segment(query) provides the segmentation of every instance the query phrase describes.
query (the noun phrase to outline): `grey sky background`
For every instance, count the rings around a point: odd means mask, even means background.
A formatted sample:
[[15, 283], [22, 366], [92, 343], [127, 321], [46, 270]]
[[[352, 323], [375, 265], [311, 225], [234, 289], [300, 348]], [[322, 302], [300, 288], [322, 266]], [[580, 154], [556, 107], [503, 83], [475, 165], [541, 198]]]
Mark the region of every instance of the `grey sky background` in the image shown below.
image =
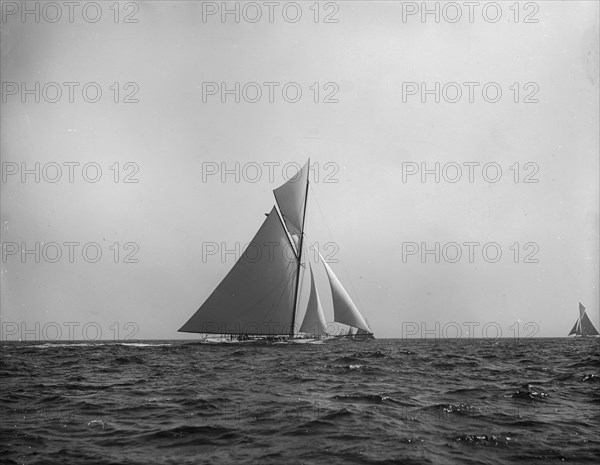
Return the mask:
[[[538, 23], [513, 22], [508, 2], [502, 2], [503, 19], [493, 24], [476, 14], [474, 22], [421, 21], [417, 15], [402, 22], [402, 2], [338, 2], [337, 23], [314, 23], [309, 3], [301, 3], [303, 18], [292, 25], [276, 14], [274, 22], [222, 22], [215, 15], [202, 22], [202, 2], [138, 2], [137, 24], [114, 23], [109, 2], [102, 4], [103, 19], [91, 25], [76, 14], [74, 22], [21, 21], [18, 16], [3, 16], [1, 35], [1, 82], [81, 83], [71, 104], [65, 94], [56, 104], [3, 94], [0, 145], [4, 170], [8, 163], [97, 163], [104, 169], [98, 183], [86, 183], [76, 167], [74, 183], [68, 183], [66, 167], [59, 183], [21, 181], [18, 174], [2, 180], [2, 242], [7, 243], [98, 242], [104, 255], [97, 263], [86, 263], [77, 247], [72, 264], [65, 256], [55, 264], [12, 255], [2, 259], [2, 321], [33, 326], [50, 322], [63, 322], [98, 323], [105, 338], [112, 338], [111, 324], [133, 322], [140, 326], [135, 338], [190, 338], [175, 331], [192, 315], [232, 266], [235, 258], [202, 257], [203, 242], [225, 243], [229, 248], [249, 242], [275, 201], [271, 191], [286, 180], [280, 167], [289, 162], [303, 164], [309, 156], [318, 166], [309, 197], [306, 232], [310, 241], [337, 243], [333, 267], [378, 337], [403, 337], [403, 323], [458, 324], [466, 337], [466, 322], [478, 322], [477, 337], [486, 323], [496, 322], [504, 337], [513, 337], [515, 321], [525, 336], [524, 323], [534, 322], [537, 336], [565, 336], [574, 324], [581, 300], [596, 328], [599, 322], [599, 141], [598, 2], [539, 1]], [[304, 93], [297, 103], [286, 103], [276, 89], [275, 102], [221, 102], [218, 95], [202, 100], [202, 82], [299, 82]], [[471, 104], [465, 95], [459, 103], [422, 103], [417, 95], [403, 102], [402, 83], [497, 82], [504, 92], [498, 104], [484, 102], [479, 87]], [[402, 182], [403, 163], [498, 163], [504, 171], [498, 183], [486, 182], [476, 169], [475, 182], [439, 183], [413, 176]], [[403, 243], [468, 242], [498, 242], [504, 255], [497, 263], [487, 263], [478, 247], [472, 264], [464, 255], [458, 263], [402, 256]], [[263, 176], [255, 183], [217, 176], [202, 177], [206, 163], [225, 163], [232, 169], [235, 163], [263, 165]], [[314, 103], [310, 85], [318, 81], [323, 99], [325, 82], [338, 83], [337, 103]], [[537, 163], [536, 183], [514, 183], [511, 164]], [[110, 166], [118, 161], [123, 175], [125, 162], [138, 164], [137, 183], [114, 182]], [[110, 85], [120, 83], [120, 100], [128, 93], [123, 84], [136, 82], [138, 103], [114, 103]], [[87, 82], [98, 82], [104, 93], [98, 104], [84, 102], [79, 89]], [[536, 83], [538, 103], [523, 104], [524, 83]], [[137, 243], [139, 263], [123, 263], [127, 242]], [[537, 243], [536, 263], [524, 263], [523, 243]], [[328, 286], [320, 279], [326, 315], [331, 316]], [[513, 102], [512, 83], [521, 83], [520, 103]], [[279, 162], [270, 181], [264, 163]], [[522, 250], [517, 264], [510, 246], [517, 241]], [[109, 247], [117, 241], [120, 246], [119, 264]]]

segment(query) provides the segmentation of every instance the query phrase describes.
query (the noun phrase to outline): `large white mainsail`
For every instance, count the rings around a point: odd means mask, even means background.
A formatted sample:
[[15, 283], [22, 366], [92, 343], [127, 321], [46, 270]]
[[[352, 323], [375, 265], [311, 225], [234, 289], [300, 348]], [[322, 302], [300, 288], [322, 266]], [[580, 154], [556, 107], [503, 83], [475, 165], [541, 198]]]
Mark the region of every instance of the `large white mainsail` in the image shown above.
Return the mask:
[[311, 280], [311, 284], [309, 300], [304, 318], [300, 328], [300, 332], [318, 336], [322, 336], [327, 334], [326, 323], [321, 303], [315, 283], [310, 262], [308, 262], [309, 267], [308, 268]]
[[228, 334], [271, 335], [289, 334], [292, 324], [292, 317], [294, 306], [294, 288], [297, 264], [295, 258], [285, 249], [290, 247], [288, 236], [274, 206], [259, 230], [235, 265], [195, 314], [178, 331], [185, 332]]
[[340, 323], [344, 324], [372, 333], [370, 329], [347, 292], [335, 274], [323, 258], [319, 252], [319, 257], [324, 265], [330, 284], [332, 294], [334, 311], [334, 321]]

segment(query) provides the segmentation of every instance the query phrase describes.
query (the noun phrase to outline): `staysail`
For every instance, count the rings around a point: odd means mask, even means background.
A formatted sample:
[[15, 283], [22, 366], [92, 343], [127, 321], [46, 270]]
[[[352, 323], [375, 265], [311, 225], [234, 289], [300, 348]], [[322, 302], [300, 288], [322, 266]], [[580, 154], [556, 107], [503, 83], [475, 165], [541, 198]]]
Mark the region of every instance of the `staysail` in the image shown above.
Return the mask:
[[294, 284], [296, 277], [297, 260], [289, 252], [289, 238], [274, 206], [262, 225], [238, 261], [200, 308], [181, 328], [180, 332], [262, 335], [279, 335], [288, 334], [292, 325], [292, 315], [294, 307]]
[[587, 315], [585, 311], [585, 307], [579, 302], [579, 307], [580, 315], [571, 331], [570, 330], [569, 335], [586, 336], [595, 336], [600, 335], [596, 329], [591, 321]]
[[577, 335], [577, 334], [581, 335], [580, 326], [580, 320], [579, 317], [574, 326], [571, 330], [568, 335], [570, 336], [573, 335]]
[[302, 324], [299, 332], [320, 336], [327, 334], [325, 318], [316, 286], [315, 285], [312, 269], [309, 261], [309, 270], [311, 281], [310, 295], [306, 312]]
[[291, 233], [300, 236], [304, 226], [304, 215], [309, 167], [310, 159], [295, 176], [291, 178], [284, 184], [273, 191], [276, 200], [287, 227]]
[[335, 274], [323, 258], [319, 252], [319, 256], [326, 270], [330, 285], [332, 294], [334, 311], [334, 321], [348, 325], [371, 333], [370, 329], [347, 292]]

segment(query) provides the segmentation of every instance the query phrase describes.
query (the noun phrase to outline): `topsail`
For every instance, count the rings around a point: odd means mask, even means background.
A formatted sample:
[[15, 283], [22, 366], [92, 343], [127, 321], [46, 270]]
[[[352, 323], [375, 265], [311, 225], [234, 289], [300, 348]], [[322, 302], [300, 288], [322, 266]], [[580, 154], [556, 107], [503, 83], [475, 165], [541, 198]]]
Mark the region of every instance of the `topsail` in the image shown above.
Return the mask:
[[287, 227], [291, 233], [298, 235], [303, 231], [304, 225], [304, 215], [305, 203], [308, 180], [309, 162], [307, 162], [298, 173], [284, 184], [273, 191], [280, 211]]

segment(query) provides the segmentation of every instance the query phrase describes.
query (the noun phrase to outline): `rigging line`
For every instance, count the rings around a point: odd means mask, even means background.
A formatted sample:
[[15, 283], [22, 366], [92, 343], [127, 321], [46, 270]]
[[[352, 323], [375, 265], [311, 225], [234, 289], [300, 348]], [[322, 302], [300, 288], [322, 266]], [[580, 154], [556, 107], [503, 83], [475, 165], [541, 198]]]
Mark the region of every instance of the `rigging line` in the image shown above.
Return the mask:
[[[305, 264], [303, 267], [301, 262], [300, 266], [301, 266], [300, 278], [299, 289], [298, 302], [298, 306], [299, 308], [300, 299], [303, 287], [304, 280], [306, 272], [306, 266], [307, 268], [308, 264], [306, 261], [307, 259], [305, 258]], [[305, 256], [307, 251], [303, 251], [303, 255]], [[305, 250], [305, 247], [303, 243], [303, 247]], [[297, 308], [296, 311], [298, 310]]]
[[276, 202], [275, 209], [276, 211], [282, 227], [285, 233], [292, 251], [295, 255], [297, 258], [297, 246], [295, 246], [293, 239], [292, 234], [288, 229], [285, 223], [285, 221], [277, 203]]
[[[294, 280], [295, 278], [294, 273], [290, 273], [286, 280], [285, 276], [279, 283], [283, 283], [283, 285], [280, 290], [279, 297], [277, 300], [277, 305], [281, 304], [283, 297], [289, 286], [293, 285]], [[288, 273], [290, 269], [291, 261], [288, 265], [287, 269]], [[270, 312], [269, 310], [269, 316], [272, 314], [273, 310], [272, 308]]]
[[[363, 316], [366, 321], [367, 317], [365, 308], [360, 300], [359, 296], [354, 287], [349, 273], [344, 264], [342, 260], [337, 261], [340, 263], [348, 279], [348, 282], [351, 288], [353, 293], [356, 297], [356, 301], [357, 300], [360, 307], [360, 312]], [[333, 235], [325, 216], [318, 201], [316, 194], [312, 188], [312, 184], [309, 187], [313, 195], [314, 201], [318, 209], [324, 223], [329, 233], [331, 239], [336, 245], [337, 243], [334, 239]]]
[[[327, 285], [328, 302], [332, 303], [326, 307], [331, 321], [333, 322], [334, 316], [333, 296], [327, 273], [323, 267], [322, 273], [325, 274], [325, 279], [328, 284]], [[323, 292], [323, 284], [319, 284], [319, 280], [317, 278], [316, 273], [311, 267], [311, 273], [315, 282], [315, 289], [318, 293], [318, 290], [321, 286], [321, 292]], [[312, 262], [315, 266], [315, 270], [319, 267], [316, 265], [320, 263], [320, 258], [314, 253]], [[318, 251], [318, 247], [315, 247], [316, 242], [309, 241], [312, 243], [306, 249], [310, 250], [312, 246], [313, 251]], [[304, 239], [308, 240], [308, 236], [306, 234]], [[328, 318], [324, 315], [326, 322]], [[309, 260], [307, 257], [307, 263]]]
[[[301, 263], [303, 248], [304, 235], [307, 205], [308, 201], [309, 184], [309, 177], [307, 173], [303, 207], [303, 211], [300, 234], [299, 236], [297, 276], [294, 297], [294, 306], [292, 316], [292, 327], [290, 331], [290, 338], [294, 338], [294, 330], [299, 297], [299, 289], [301, 269]], [[309, 158], [306, 166], [310, 167], [310, 158]]]
[[[291, 275], [286, 278], [285, 275], [278, 281], [276, 285], [271, 292], [279, 292], [278, 297], [276, 304], [280, 304], [283, 298], [284, 293], [286, 292], [288, 283], [287, 281], [292, 282], [294, 277], [289, 270], [290, 264], [285, 271]], [[272, 316], [271, 315], [273, 311], [273, 308], [268, 312], [268, 316]]]
[[[285, 274], [288, 274], [287, 278], [285, 275], [278, 281], [277, 286], [273, 288], [273, 292], [278, 292], [278, 297], [276, 301], [277, 304], [281, 304], [283, 301], [283, 297], [289, 286], [293, 286], [296, 279], [297, 256], [292, 259], [285, 258], [289, 262], [286, 266]], [[266, 315], [270, 316], [276, 311], [273, 307]], [[290, 305], [293, 307], [295, 303], [292, 301]], [[281, 253], [286, 256], [282, 248]]]

